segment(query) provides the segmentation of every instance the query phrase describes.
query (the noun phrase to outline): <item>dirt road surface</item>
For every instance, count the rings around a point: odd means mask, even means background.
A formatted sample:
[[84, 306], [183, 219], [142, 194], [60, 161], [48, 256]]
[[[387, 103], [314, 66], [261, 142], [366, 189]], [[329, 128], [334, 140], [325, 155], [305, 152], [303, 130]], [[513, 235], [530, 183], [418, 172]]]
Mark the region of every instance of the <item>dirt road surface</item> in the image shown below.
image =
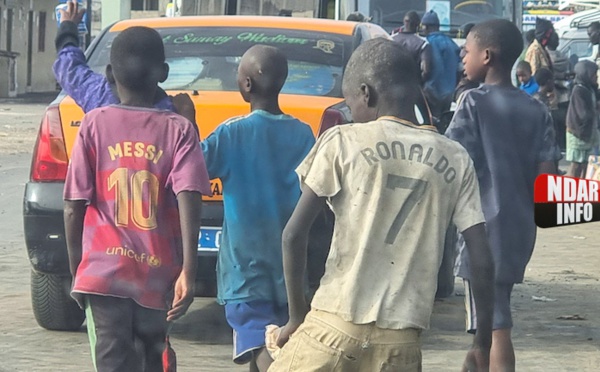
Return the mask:
[[[596, 237], [600, 224], [592, 223], [571, 227], [540, 230], [534, 256], [529, 266], [524, 284], [516, 286], [513, 296], [514, 332], [518, 371], [544, 372], [573, 371], [600, 371], [600, 245]], [[78, 332], [52, 332], [41, 329], [35, 322], [31, 308], [29, 288], [30, 267], [24, 245], [21, 210], [23, 187], [28, 178], [32, 149], [45, 105], [41, 104], [50, 100], [35, 98], [0, 102], [0, 371], [92, 371], [85, 327]], [[172, 340], [178, 356], [179, 371], [246, 371], [246, 367], [237, 367], [231, 361], [231, 332], [224, 319], [222, 309], [211, 299], [197, 298], [188, 314], [175, 325]], [[463, 332], [464, 314], [462, 285], [457, 285], [457, 295], [436, 302], [431, 329], [423, 334], [424, 371], [459, 371], [471, 338]]]

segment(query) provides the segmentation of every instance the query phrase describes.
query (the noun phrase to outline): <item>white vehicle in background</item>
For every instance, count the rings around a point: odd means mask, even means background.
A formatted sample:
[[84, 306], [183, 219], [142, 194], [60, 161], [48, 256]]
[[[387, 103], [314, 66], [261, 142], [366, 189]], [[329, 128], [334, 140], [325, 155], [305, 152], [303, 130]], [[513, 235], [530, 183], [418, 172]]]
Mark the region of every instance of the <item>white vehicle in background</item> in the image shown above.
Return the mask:
[[554, 22], [554, 27], [559, 36], [560, 37], [569, 32], [579, 30], [577, 29], [586, 28], [590, 24], [595, 21], [600, 21], [600, 9], [592, 9], [589, 10], [578, 12], [555, 23]]
[[600, 21], [600, 0], [594, 2], [599, 8], [596, 8], [576, 13], [554, 24], [555, 29], [559, 36], [560, 40], [558, 50], [563, 53], [571, 60], [573, 66], [578, 60], [590, 60], [595, 61], [598, 53], [598, 46], [593, 46], [589, 41], [587, 33], [587, 27], [593, 22]]

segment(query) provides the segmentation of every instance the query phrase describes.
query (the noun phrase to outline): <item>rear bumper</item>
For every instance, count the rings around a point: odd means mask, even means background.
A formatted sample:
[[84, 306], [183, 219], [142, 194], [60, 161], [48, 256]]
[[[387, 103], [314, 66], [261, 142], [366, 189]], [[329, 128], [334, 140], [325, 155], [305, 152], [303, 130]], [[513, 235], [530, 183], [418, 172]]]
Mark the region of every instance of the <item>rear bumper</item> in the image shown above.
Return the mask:
[[33, 268], [37, 271], [48, 274], [69, 275], [69, 268], [64, 229], [63, 214], [63, 203], [62, 196], [64, 183], [34, 183], [30, 182], [26, 184], [23, 205], [24, 236], [30, 262]]
[[[28, 182], [25, 187], [23, 203], [23, 215], [25, 242], [30, 262], [34, 270], [47, 274], [70, 275], [64, 228], [63, 209], [63, 195], [64, 183], [57, 182], [45, 183]], [[199, 295], [210, 295], [215, 292], [216, 284], [216, 252], [198, 252], [198, 262], [197, 281], [200, 282]], [[202, 210], [202, 224], [208, 226], [221, 226], [223, 219], [223, 207], [222, 202], [204, 202]]]

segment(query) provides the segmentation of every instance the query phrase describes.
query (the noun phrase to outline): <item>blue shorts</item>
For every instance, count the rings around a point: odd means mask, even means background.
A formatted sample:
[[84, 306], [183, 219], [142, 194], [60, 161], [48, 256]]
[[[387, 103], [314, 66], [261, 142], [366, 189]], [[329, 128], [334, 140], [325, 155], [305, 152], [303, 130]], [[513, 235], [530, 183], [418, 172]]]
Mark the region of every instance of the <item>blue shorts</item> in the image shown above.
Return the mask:
[[288, 309], [287, 305], [278, 305], [272, 302], [264, 301], [253, 301], [242, 303], [230, 303], [225, 305], [225, 312], [226, 318], [229, 324], [233, 329], [233, 361], [237, 364], [245, 364], [252, 360], [252, 352], [265, 347], [265, 336], [266, 326], [272, 324], [282, 326], [286, 324], [288, 320]]
[[[513, 327], [510, 303], [510, 299], [513, 287], [513, 284], [500, 284], [496, 283], [494, 287], [494, 303], [493, 330], [502, 329], [509, 329]], [[466, 322], [466, 329], [468, 333], [476, 334], [477, 318], [474, 299], [472, 293], [470, 281], [464, 278], [465, 292], [465, 304], [467, 313]]]

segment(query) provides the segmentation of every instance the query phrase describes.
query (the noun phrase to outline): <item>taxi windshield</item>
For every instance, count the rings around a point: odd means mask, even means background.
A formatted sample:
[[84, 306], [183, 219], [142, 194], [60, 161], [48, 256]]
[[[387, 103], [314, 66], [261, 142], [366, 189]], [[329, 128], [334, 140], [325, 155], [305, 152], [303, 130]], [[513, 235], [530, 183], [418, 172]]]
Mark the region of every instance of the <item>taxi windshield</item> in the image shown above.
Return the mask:
[[[281, 49], [288, 59], [289, 74], [281, 93], [318, 96], [341, 97], [341, 84], [343, 69], [351, 51], [352, 36], [297, 30], [259, 28], [210, 27], [167, 28], [157, 29], [164, 41], [167, 62], [170, 68], [169, 77], [161, 86], [164, 90], [233, 91], [237, 91], [237, 69], [241, 57], [247, 49], [256, 44], [270, 45]], [[118, 32], [110, 32], [105, 34], [87, 62], [94, 71], [103, 73], [109, 61], [110, 47]]]

